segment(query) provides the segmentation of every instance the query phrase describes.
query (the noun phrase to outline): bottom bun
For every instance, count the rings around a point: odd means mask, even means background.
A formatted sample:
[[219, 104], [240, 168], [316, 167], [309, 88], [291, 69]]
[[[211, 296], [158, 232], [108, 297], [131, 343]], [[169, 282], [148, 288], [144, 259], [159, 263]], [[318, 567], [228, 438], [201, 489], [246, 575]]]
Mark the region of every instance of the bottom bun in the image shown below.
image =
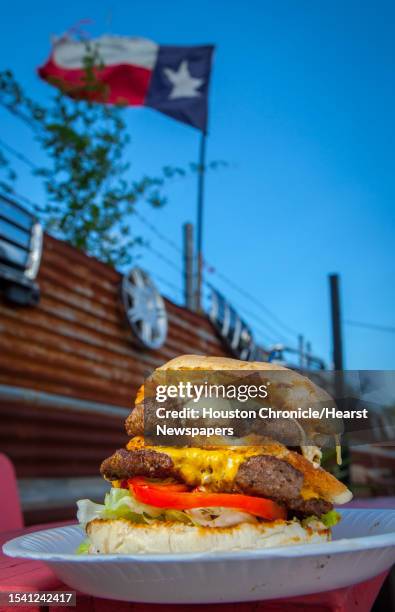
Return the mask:
[[218, 552], [248, 550], [328, 541], [330, 537], [330, 529], [304, 527], [296, 520], [287, 522], [282, 520], [252, 524], [244, 523], [230, 527], [205, 527], [188, 525], [178, 522], [154, 522], [150, 524], [138, 524], [122, 519], [113, 520], [95, 519], [87, 523], [86, 530], [91, 543], [90, 552], [94, 554], [102, 553], [107, 554], [143, 554], [203, 552]]

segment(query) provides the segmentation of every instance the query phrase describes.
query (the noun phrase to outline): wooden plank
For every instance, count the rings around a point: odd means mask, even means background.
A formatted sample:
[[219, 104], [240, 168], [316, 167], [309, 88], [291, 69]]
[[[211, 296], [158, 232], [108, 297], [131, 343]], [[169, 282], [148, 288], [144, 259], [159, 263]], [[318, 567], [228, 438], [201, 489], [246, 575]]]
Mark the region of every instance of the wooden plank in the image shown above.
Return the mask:
[[[9, 454], [16, 467], [19, 477], [72, 477], [97, 475], [101, 461], [128, 441], [124, 429], [124, 418], [115, 415], [91, 413], [101, 405], [125, 407], [125, 418], [133, 404], [137, 389], [156, 367], [181, 354], [198, 354], [225, 355], [229, 354], [206, 316], [189, 311], [165, 299], [169, 323], [168, 336], [164, 346], [157, 350], [150, 350], [141, 346], [127, 323], [120, 297], [121, 274], [113, 269], [60, 241], [46, 235], [38, 281], [41, 291], [41, 299], [37, 307], [18, 308], [0, 301], [0, 384], [59, 396], [59, 405], [40, 404], [39, 395], [32, 394], [29, 402], [0, 399], [0, 416], [3, 425], [0, 435], [0, 449]], [[84, 413], [63, 404], [65, 398], [93, 402]], [[43, 520], [44, 509], [35, 512], [33, 520]]]

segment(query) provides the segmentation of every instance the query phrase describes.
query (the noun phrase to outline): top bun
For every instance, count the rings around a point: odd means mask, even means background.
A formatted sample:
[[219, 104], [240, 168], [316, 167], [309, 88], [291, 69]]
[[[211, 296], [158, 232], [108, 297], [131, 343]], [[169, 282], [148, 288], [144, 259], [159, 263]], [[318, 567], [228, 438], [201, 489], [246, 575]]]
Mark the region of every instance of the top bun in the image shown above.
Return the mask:
[[224, 357], [195, 355], [181, 355], [167, 362], [158, 368], [158, 370], [206, 370], [210, 371], [221, 370], [267, 370], [288, 370], [285, 367], [275, 364], [264, 362], [243, 361], [236, 359]]
[[[269, 372], [273, 371], [286, 372], [286, 377], [271, 380], [270, 393], [270, 405], [278, 411], [293, 410], [299, 407], [335, 406], [334, 400], [325, 390], [319, 387], [306, 377], [297, 372], [273, 363], [245, 361], [224, 357], [193, 355], [183, 355], [173, 359], [159, 367], [156, 371], [189, 371], [256, 371]], [[337, 419], [299, 419], [298, 423], [302, 429], [300, 433], [301, 438], [298, 443], [303, 444], [303, 432], [311, 444], [322, 446], [333, 436], [342, 432], [343, 428], [341, 420]], [[126, 420], [126, 430], [129, 436], [144, 436], [144, 410], [143, 406], [144, 394], [144, 387], [140, 387], [137, 395], [135, 407]], [[274, 435], [265, 430], [269, 424], [261, 421], [261, 431], [258, 420], [256, 433], [263, 435]]]

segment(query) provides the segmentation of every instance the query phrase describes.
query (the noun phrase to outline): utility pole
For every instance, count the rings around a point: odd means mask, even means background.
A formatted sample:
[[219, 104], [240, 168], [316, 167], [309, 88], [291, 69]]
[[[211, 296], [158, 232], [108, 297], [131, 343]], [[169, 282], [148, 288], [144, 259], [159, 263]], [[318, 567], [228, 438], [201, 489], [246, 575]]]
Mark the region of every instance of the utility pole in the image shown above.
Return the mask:
[[206, 167], [205, 168], [206, 152], [206, 133], [202, 131], [201, 135], [199, 155], [198, 180], [197, 215], [197, 241], [196, 264], [195, 306], [195, 310], [200, 311], [202, 308], [202, 295], [203, 273], [203, 223], [204, 201], [204, 183]]
[[[336, 402], [338, 406], [344, 409], [346, 405], [344, 378], [343, 369], [344, 365], [343, 358], [343, 347], [342, 336], [341, 317], [340, 288], [339, 290], [340, 280], [338, 274], [329, 274], [331, 308], [332, 330], [333, 361], [334, 373], [334, 387]], [[343, 448], [342, 456], [344, 464], [342, 480], [344, 484], [349, 485], [350, 477], [350, 471], [349, 467], [350, 459], [350, 450], [346, 439], [343, 438], [342, 444]]]
[[306, 352], [305, 350], [306, 356], [306, 363], [307, 369], [309, 369], [311, 364], [310, 356], [312, 355], [312, 346], [310, 341], [307, 341], [306, 344]]
[[335, 371], [343, 371], [343, 349], [341, 323], [341, 312], [339, 288], [339, 278], [338, 274], [329, 274], [331, 308], [332, 328], [333, 363]]
[[305, 363], [304, 354], [304, 337], [301, 333], [298, 336], [298, 342], [299, 362], [299, 366], [302, 371], [304, 368]]
[[193, 233], [193, 226], [190, 222], [183, 225], [183, 253], [184, 267], [183, 274], [184, 298], [186, 309], [195, 310], [195, 298], [194, 283], [195, 279], [194, 270], [194, 256]]

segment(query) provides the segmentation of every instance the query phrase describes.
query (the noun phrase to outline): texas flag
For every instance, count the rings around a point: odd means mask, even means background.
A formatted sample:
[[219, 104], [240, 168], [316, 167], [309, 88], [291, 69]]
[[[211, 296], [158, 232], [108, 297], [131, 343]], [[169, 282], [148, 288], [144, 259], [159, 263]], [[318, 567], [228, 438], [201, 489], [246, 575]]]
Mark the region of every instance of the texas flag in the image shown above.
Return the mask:
[[90, 48], [95, 49], [102, 65], [95, 70], [97, 81], [104, 86], [105, 99], [102, 92], [94, 94], [86, 86], [86, 72], [84, 68], [84, 60], [87, 54], [87, 42], [63, 37], [55, 41], [50, 57], [44, 65], [37, 70], [41, 78], [62, 89], [75, 98], [95, 100], [99, 102], [136, 106], [147, 106], [206, 132], [208, 96], [213, 46], [163, 46], [143, 38], [111, 36], [103, 36], [89, 41]]

